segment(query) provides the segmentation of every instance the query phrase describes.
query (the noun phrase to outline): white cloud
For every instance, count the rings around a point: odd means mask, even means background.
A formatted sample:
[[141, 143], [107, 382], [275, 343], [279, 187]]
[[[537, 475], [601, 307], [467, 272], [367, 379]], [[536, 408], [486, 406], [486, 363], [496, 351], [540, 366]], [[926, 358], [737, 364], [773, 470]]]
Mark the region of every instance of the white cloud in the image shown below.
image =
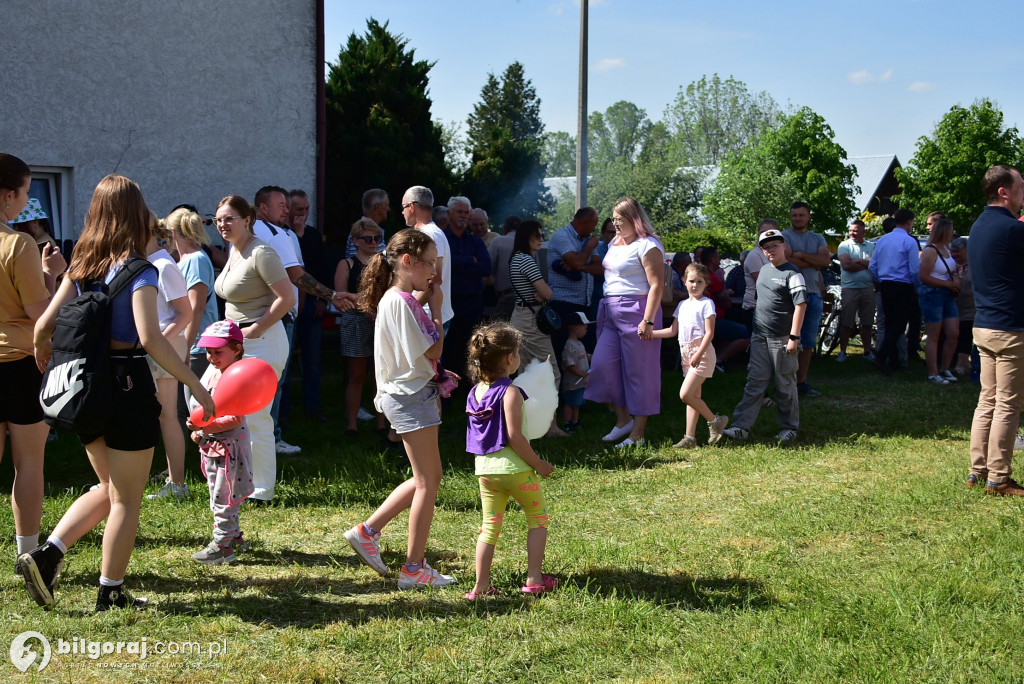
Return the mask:
[[879, 82], [883, 83], [888, 82], [893, 74], [893, 69], [891, 68], [878, 75], [873, 74], [867, 70], [862, 70], [849, 73], [847, 79], [856, 85], [863, 85], [871, 83]]
[[936, 88], [935, 84], [923, 81], [915, 81], [908, 87], [908, 91], [913, 92], [925, 92], [933, 90]]
[[624, 59], [618, 58], [605, 58], [598, 61], [594, 68], [595, 71], [599, 73], [603, 73], [617, 69], [623, 68], [626, 64]]
[[549, 13], [555, 16], [561, 16], [564, 11], [564, 3], [556, 3], [549, 6], [548, 9]]

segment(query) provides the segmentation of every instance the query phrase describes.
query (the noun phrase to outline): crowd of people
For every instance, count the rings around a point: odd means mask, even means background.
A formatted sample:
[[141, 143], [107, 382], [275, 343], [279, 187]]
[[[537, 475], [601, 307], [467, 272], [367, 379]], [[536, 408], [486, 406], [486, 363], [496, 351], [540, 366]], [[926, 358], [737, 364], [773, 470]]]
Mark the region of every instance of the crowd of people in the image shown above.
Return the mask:
[[[305, 192], [264, 185], [252, 200], [229, 194], [218, 205], [212, 221], [227, 249], [212, 247], [198, 211], [183, 204], [161, 221], [149, 211], [135, 182], [109, 175], [97, 187], [69, 265], [37, 226], [26, 230], [21, 219], [39, 220], [40, 208], [28, 202], [29, 167], [11, 155], [0, 155], [0, 247], [8, 256], [0, 306], [0, 368], [11, 382], [2, 418], [10, 434], [16, 474], [13, 502], [18, 550], [17, 567], [37, 604], [53, 606], [53, 590], [70, 546], [106, 518], [97, 610], [142, 604], [123, 587], [155, 444], [162, 439], [167, 457], [166, 481], [151, 499], [189, 496], [184, 474], [186, 438], [199, 446], [214, 519], [212, 543], [192, 557], [201, 564], [227, 563], [247, 547], [239, 523], [240, 505], [273, 501], [278, 457], [302, 450], [282, 439], [289, 410], [288, 372], [296, 348], [301, 363], [303, 408], [312, 419], [324, 420], [319, 393], [323, 319], [335, 318], [348, 374], [344, 399], [346, 435], [356, 437], [361, 418], [373, 420], [384, 447], [404, 450], [413, 471], [368, 518], [343, 535], [361, 559], [382, 576], [389, 573], [378, 547], [383, 528], [408, 509], [408, 551], [398, 576], [398, 588], [439, 587], [456, 581], [431, 567], [425, 554], [442, 472], [438, 434], [442, 412], [456, 411], [454, 397], [466, 396], [467, 451], [475, 455], [483, 508], [473, 599], [492, 594], [490, 567], [507, 500], [514, 497], [527, 512], [529, 564], [525, 594], [550, 592], [557, 582], [541, 571], [548, 522], [541, 481], [554, 470], [526, 440], [525, 391], [511, 384], [511, 376], [533, 359], [549, 364], [563, 411], [543, 427], [552, 439], [583, 429], [580, 408], [586, 400], [608, 406], [616, 419], [603, 440], [623, 449], [645, 444], [648, 420], [661, 413], [661, 340], [674, 339], [684, 377], [679, 395], [687, 415], [677, 449], [696, 448], [699, 417], [707, 421], [707, 443], [748, 439], [761, 408], [775, 405], [781, 444], [798, 439], [801, 400], [820, 394], [808, 381], [827, 291], [821, 271], [832, 262], [824, 236], [810, 230], [811, 210], [803, 201], [792, 204], [788, 230], [767, 218], [756, 229], [756, 243], [727, 274], [713, 245], [669, 256], [641, 204], [622, 197], [602, 225], [596, 209], [582, 206], [567, 225], [546, 236], [542, 223], [510, 216], [500, 236], [489, 230], [487, 213], [460, 195], [437, 207], [429, 187], [410, 186], [400, 199], [404, 228], [384, 238], [390, 198], [383, 189], [368, 190], [336, 266], [326, 257], [322, 233], [306, 223], [310, 206]], [[924, 323], [927, 380], [941, 386], [975, 370], [982, 391], [972, 429], [970, 487], [983, 481], [992, 494], [1024, 495], [1009, 468], [1022, 402], [1024, 307], [1021, 302], [1024, 183], [1015, 169], [993, 167], [982, 185], [989, 204], [971, 231], [973, 249], [942, 214], [929, 215], [929, 237], [923, 249], [911, 235], [914, 213], [901, 208], [878, 243], [866, 242], [863, 222], [854, 221], [839, 248], [842, 316], [839, 363], [848, 360], [848, 340], [857, 325], [866, 358], [888, 375], [916, 356], [915, 315]], [[38, 397], [59, 309], [83, 292], [102, 291], [124, 279], [129, 284], [112, 296], [110, 355], [120, 388], [108, 423], [79, 436], [100, 482], [71, 506], [43, 544], [39, 545], [43, 453], [48, 432]], [[214, 415], [219, 375], [243, 356], [268, 362], [279, 382], [275, 401], [249, 416]], [[712, 411], [702, 397], [702, 386], [732, 358], [749, 352], [746, 387], [731, 415]], [[363, 406], [364, 388], [374, 395], [371, 410]], [[463, 377], [476, 384], [458, 391]]]

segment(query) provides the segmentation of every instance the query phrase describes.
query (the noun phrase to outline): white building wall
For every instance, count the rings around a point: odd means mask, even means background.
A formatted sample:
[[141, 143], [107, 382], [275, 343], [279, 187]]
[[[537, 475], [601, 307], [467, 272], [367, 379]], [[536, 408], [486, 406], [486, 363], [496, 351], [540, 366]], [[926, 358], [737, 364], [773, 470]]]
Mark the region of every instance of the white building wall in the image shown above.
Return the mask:
[[221, 197], [235, 192], [251, 200], [259, 186], [270, 184], [306, 189], [315, 208], [316, 152], [316, 9], [313, 0], [158, 0], [50, 0], [5, 3], [5, 33], [0, 58], [3, 87], [0, 96], [0, 151], [18, 155], [31, 166], [69, 168], [65, 238], [79, 235], [94, 187], [103, 176], [116, 171], [138, 181], [151, 208], [162, 217], [180, 202], [194, 203], [202, 213], [212, 213]]

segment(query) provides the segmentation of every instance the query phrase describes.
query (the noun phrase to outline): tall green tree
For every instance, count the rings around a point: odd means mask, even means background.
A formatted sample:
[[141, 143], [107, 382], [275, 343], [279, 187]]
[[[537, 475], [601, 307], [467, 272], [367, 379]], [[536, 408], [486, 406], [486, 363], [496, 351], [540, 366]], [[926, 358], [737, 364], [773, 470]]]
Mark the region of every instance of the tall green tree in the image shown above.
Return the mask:
[[981, 180], [987, 168], [999, 164], [1009, 164], [1019, 168], [1024, 159], [1024, 147], [1016, 127], [1005, 127], [1003, 112], [990, 100], [982, 98], [968, 107], [954, 106], [943, 116], [930, 136], [918, 138], [915, 154], [907, 166], [895, 171], [903, 192], [893, 199], [921, 215], [938, 209], [952, 220], [958, 232], [966, 234], [986, 203], [981, 188]]
[[509, 215], [536, 216], [551, 207], [552, 201], [544, 185], [545, 169], [541, 157], [544, 146], [544, 125], [540, 118], [540, 101], [520, 62], [515, 62], [507, 67], [500, 80], [490, 73], [481, 91], [481, 98], [468, 118], [467, 143], [470, 153], [470, 164], [463, 181], [466, 193], [475, 205], [485, 208], [499, 222]]
[[773, 98], [766, 92], [750, 92], [745, 83], [731, 77], [723, 80], [715, 73], [710, 79], [706, 76], [680, 89], [674, 102], [665, 110], [665, 122], [672, 134], [674, 146], [680, 164], [689, 166], [720, 165], [725, 159], [757, 141], [763, 133], [776, 127], [781, 113]]
[[[445, 164], [442, 127], [431, 119], [431, 101], [427, 95], [429, 71], [435, 63], [415, 59], [415, 50], [408, 48], [408, 41], [389, 32], [387, 25], [370, 18], [364, 36], [352, 33], [340, 51], [337, 63], [331, 64], [326, 86], [326, 117], [327, 139], [325, 180], [327, 191], [325, 199], [326, 233], [333, 238], [346, 234], [351, 223], [361, 215], [361, 196], [366, 189], [377, 187], [387, 190], [395, 207], [405, 189], [413, 185], [426, 185], [442, 196], [452, 188], [451, 174]], [[399, 212], [393, 211], [388, 222], [388, 233], [403, 226]]]
[[853, 166], [845, 163], [846, 151], [834, 141], [834, 133], [822, 117], [806, 107], [783, 119], [778, 129], [765, 132], [757, 142], [724, 162], [714, 186], [705, 196], [704, 210], [710, 224], [752, 238], [758, 222], [764, 218], [776, 218], [784, 225], [792, 202], [801, 199], [810, 205], [813, 213], [812, 229], [819, 232], [840, 233], [857, 211], [852, 198], [856, 190]]
[[575, 136], [563, 131], [545, 133], [541, 160], [546, 168], [547, 177], [564, 177], [576, 175], [576, 141]]

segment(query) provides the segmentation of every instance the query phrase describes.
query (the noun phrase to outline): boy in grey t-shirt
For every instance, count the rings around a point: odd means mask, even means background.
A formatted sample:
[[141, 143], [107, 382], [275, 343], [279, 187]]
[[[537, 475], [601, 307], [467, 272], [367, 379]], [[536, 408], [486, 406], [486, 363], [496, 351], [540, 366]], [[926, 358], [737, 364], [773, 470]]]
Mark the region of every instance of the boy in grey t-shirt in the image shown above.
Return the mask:
[[746, 440], [756, 420], [766, 391], [773, 377], [775, 381], [777, 414], [781, 429], [775, 438], [782, 443], [796, 440], [799, 424], [799, 404], [797, 386], [798, 354], [801, 328], [807, 305], [807, 289], [803, 276], [797, 268], [786, 260], [784, 240], [780, 231], [773, 229], [762, 232], [757, 242], [770, 262], [761, 268], [757, 280], [757, 297], [754, 313], [747, 381], [743, 397], [734, 410], [731, 427], [722, 433], [731, 439]]

